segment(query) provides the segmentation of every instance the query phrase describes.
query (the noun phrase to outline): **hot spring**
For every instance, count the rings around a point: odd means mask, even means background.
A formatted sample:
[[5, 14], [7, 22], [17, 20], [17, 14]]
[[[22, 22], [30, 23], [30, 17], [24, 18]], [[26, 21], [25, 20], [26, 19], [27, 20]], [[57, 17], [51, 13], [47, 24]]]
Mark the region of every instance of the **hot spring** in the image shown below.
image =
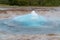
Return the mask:
[[54, 18], [50, 17], [52, 18], [48, 18], [45, 16], [37, 14], [35, 11], [32, 11], [31, 13], [23, 15], [16, 16], [9, 19], [4, 20], [0, 20], [0, 31], [4, 31], [9, 33], [18, 34], [16, 33], [22, 34], [26, 34], [24, 33], [31, 34], [44, 34], [47, 33], [45, 34], [52, 33], [60, 33], [60, 20], [59, 19], [55, 20], [56, 19], [52, 20]]
[[29, 14], [28, 14], [20, 16], [14, 17], [12, 20], [16, 22], [18, 22], [16, 23], [22, 26], [30, 27], [34, 27], [38, 28], [36, 27], [46, 25], [47, 19], [43, 16], [39, 15], [34, 11], [33, 11]]

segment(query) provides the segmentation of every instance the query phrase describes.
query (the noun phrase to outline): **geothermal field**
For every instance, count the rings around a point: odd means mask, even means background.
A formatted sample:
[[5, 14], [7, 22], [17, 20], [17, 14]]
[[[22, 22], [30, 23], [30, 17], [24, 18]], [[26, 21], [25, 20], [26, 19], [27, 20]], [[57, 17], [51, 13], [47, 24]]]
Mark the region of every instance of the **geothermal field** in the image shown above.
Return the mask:
[[0, 40], [60, 40], [60, 7], [1, 7], [0, 10]]

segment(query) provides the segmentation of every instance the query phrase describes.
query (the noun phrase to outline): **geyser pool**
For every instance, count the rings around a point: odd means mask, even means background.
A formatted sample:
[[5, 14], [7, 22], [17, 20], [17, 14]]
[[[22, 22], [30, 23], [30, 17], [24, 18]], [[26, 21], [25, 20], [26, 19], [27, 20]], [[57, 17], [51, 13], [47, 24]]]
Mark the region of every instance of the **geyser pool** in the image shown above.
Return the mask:
[[35, 26], [37, 27], [38, 26], [44, 26], [42, 25], [46, 24], [47, 20], [48, 19], [43, 16], [39, 15], [34, 11], [33, 10], [30, 14], [22, 15], [15, 17], [12, 19], [14, 22], [18, 22], [16, 23], [22, 26], [34, 27], [32, 26], [36, 27]]
[[[0, 20], [0, 31], [7, 33], [11, 33], [15, 34], [19, 33], [17, 34], [27, 34], [25, 33], [32, 34], [38, 34], [36, 33], [40, 34], [44, 34], [55, 33], [60, 33], [60, 22], [58, 18], [57, 21], [53, 20], [55, 21], [49, 20], [44, 16], [40, 15], [39, 15], [34, 11], [33, 11], [29, 14], [27, 14], [13, 17], [10, 19], [5, 19], [7, 20], [3, 19], [5, 20]], [[50, 19], [52, 19], [51, 17]]]

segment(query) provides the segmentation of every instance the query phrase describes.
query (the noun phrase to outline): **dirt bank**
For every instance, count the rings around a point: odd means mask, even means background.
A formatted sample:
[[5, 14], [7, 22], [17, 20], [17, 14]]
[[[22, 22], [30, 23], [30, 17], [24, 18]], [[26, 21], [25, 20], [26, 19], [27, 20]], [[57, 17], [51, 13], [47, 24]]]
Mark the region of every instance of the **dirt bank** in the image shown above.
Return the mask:
[[52, 34], [47, 34], [49, 35], [43, 34], [44, 35], [39, 34], [35, 34], [31, 35], [32, 34], [27, 34], [19, 35], [21, 34], [15, 35], [10, 35], [12, 34], [8, 35], [4, 35], [1, 39], [0, 37], [0, 40], [60, 40], [60, 35]]
[[29, 13], [33, 10], [37, 12], [39, 14], [45, 15], [47, 13], [51, 12], [55, 12], [60, 11], [60, 7], [0, 7], [0, 18], [8, 18], [18, 15], [28, 14]]

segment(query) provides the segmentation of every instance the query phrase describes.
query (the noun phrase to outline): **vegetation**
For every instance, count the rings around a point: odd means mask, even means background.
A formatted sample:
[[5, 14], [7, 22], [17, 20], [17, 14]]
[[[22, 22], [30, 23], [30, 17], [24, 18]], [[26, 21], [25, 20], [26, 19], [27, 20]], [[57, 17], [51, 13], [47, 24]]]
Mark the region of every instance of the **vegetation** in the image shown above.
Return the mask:
[[5, 4], [15, 6], [13, 5], [20, 6], [60, 6], [60, 0], [0, 0], [0, 4]]

